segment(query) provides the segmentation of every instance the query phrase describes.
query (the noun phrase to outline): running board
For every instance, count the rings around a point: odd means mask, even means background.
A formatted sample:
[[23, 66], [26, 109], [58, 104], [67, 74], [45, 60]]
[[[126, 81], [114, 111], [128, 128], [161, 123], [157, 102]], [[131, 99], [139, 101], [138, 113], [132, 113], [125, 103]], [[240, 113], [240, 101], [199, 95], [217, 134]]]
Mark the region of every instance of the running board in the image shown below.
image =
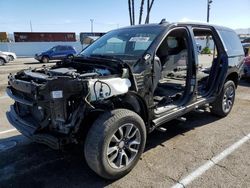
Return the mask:
[[166, 128], [162, 127], [156, 127], [156, 131], [157, 130], [161, 132], [166, 132], [168, 130]]
[[197, 106], [201, 106], [211, 102], [214, 100], [214, 97], [213, 97], [206, 99], [202, 99], [192, 104], [185, 107], [180, 107], [180, 108], [168, 113], [157, 118], [152, 121], [154, 125], [155, 128], [171, 120], [176, 119], [176, 117], [181, 117], [185, 114], [195, 109], [196, 109]]
[[175, 119], [182, 122], [186, 122], [187, 119], [184, 117], [179, 117]]

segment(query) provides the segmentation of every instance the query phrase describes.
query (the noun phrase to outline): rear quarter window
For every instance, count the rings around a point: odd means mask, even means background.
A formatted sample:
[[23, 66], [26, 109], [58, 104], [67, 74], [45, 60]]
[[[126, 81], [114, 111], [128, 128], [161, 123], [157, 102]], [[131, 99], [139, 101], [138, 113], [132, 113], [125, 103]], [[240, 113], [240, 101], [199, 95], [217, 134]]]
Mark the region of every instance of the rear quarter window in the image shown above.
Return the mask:
[[242, 45], [239, 38], [235, 32], [230, 30], [218, 30], [220, 34], [222, 39], [225, 46], [226, 51], [229, 57], [230, 56], [239, 56], [244, 55], [244, 53]]

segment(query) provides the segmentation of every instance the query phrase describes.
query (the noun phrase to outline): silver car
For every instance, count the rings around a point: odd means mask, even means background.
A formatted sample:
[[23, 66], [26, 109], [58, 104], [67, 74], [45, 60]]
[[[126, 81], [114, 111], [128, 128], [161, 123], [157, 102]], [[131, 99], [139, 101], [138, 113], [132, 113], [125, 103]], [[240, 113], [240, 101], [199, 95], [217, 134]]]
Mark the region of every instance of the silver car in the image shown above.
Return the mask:
[[0, 66], [6, 64], [4, 63], [8, 63], [10, 61], [9, 56], [4, 54], [0, 53]]

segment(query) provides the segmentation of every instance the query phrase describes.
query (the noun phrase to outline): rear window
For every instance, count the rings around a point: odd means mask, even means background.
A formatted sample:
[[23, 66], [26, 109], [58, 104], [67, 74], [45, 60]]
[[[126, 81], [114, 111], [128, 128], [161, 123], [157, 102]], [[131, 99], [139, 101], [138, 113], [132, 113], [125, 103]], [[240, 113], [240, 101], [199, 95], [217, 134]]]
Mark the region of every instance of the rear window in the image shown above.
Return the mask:
[[234, 31], [226, 30], [219, 30], [219, 32], [222, 38], [225, 45], [225, 46], [228, 56], [233, 56], [244, 55], [244, 53], [242, 45], [239, 38], [235, 32]]

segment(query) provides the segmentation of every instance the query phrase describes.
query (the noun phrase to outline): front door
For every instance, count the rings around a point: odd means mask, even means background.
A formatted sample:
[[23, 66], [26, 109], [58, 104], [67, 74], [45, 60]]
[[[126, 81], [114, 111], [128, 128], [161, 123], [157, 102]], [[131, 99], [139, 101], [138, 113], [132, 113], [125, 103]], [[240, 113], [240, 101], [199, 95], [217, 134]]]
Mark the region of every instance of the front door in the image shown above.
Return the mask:
[[154, 81], [157, 85], [154, 91], [154, 100], [156, 108], [155, 114], [180, 106], [181, 106], [189, 102], [192, 98], [192, 93], [195, 86], [192, 86], [192, 82], [195, 78], [193, 71], [193, 66], [192, 53], [193, 47], [189, 33], [188, 29], [184, 27], [180, 27], [171, 30], [166, 36], [162, 42], [159, 46], [156, 52], [155, 60], [154, 65]]

